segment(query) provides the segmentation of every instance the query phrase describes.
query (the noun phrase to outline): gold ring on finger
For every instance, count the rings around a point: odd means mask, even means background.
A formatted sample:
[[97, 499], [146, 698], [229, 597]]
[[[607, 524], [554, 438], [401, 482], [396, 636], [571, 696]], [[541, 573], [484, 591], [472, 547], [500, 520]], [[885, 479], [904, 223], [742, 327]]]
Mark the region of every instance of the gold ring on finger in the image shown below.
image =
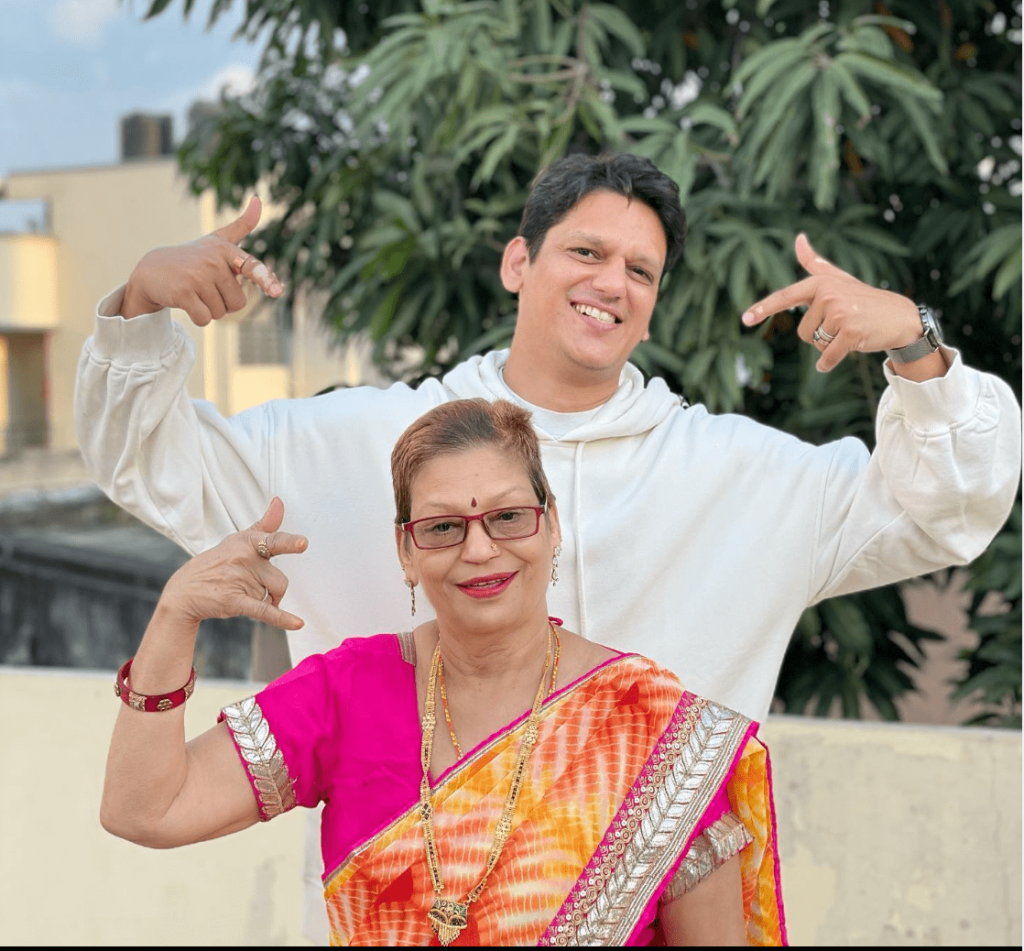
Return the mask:
[[264, 535], [257, 544], [256, 549], [258, 554], [261, 558], [269, 560], [271, 557], [271, 552], [268, 543], [268, 536]]
[[265, 594], [263, 598], [261, 599], [261, 603], [266, 602], [270, 596], [269, 588], [265, 588]]

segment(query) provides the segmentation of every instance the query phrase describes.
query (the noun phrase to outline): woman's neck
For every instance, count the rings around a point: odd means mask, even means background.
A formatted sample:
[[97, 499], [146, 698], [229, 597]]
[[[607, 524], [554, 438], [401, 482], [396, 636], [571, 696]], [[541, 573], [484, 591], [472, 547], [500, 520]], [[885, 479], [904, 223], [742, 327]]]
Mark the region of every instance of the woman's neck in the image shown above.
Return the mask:
[[454, 688], [474, 689], [518, 682], [527, 677], [535, 681], [544, 666], [548, 651], [550, 624], [546, 615], [524, 625], [517, 630], [503, 630], [481, 633], [472, 633], [436, 623], [434, 644], [440, 643], [446, 678]]

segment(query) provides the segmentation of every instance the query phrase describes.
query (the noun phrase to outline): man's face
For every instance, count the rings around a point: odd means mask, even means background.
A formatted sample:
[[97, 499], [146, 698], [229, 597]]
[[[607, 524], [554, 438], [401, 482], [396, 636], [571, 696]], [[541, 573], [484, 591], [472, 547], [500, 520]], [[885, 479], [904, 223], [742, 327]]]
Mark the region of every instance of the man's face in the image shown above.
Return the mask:
[[539, 371], [581, 373], [589, 377], [617, 376], [636, 345], [646, 337], [667, 250], [664, 228], [655, 212], [643, 202], [604, 190], [590, 193], [577, 204], [563, 220], [549, 229], [534, 260], [530, 262], [524, 239], [516, 237], [506, 249], [501, 271], [505, 288], [519, 295], [518, 315], [513, 348], [528, 355]]

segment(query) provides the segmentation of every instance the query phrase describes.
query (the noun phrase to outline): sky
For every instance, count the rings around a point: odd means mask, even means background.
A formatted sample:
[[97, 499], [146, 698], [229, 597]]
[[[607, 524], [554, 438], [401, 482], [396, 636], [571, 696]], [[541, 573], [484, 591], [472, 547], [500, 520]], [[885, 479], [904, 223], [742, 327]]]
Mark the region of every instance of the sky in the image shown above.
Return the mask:
[[211, 0], [197, 0], [188, 22], [183, 19], [183, 0], [173, 0], [168, 10], [149, 22], [141, 20], [150, 0], [0, 0], [0, 181], [12, 171], [108, 164], [119, 160], [121, 115], [135, 111], [166, 113], [173, 115], [175, 143], [184, 136], [187, 107], [197, 98], [215, 99], [225, 83], [233, 93], [246, 91], [255, 72], [261, 46], [232, 37], [241, 20], [245, 0], [237, 0], [212, 31], [205, 30]]

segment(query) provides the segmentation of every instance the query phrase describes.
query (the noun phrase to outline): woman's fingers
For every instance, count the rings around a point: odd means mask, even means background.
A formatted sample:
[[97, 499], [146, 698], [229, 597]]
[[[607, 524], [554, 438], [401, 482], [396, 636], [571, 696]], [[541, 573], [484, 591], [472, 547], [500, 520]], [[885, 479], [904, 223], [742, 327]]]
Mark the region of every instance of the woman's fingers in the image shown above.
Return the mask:
[[255, 620], [286, 630], [298, 630], [304, 626], [303, 619], [276, 606], [270, 598], [264, 600], [250, 596], [241, 605], [241, 613]]
[[274, 532], [266, 533], [256, 529], [251, 529], [248, 533], [250, 543], [258, 555], [263, 559], [268, 560], [278, 555], [303, 553], [308, 548], [308, 540], [306, 536], [283, 532]]

